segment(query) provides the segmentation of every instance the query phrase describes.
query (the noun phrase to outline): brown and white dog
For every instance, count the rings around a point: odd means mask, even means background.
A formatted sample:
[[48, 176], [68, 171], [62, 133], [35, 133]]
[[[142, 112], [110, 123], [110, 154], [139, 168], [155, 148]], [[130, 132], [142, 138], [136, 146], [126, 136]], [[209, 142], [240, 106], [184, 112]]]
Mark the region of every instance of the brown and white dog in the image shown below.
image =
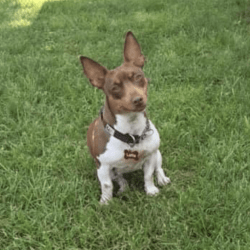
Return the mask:
[[112, 180], [118, 181], [121, 193], [126, 188], [127, 183], [123, 176], [123, 173], [143, 169], [144, 173], [145, 190], [148, 195], [156, 195], [160, 190], [154, 185], [153, 176], [155, 171], [159, 185], [165, 185], [169, 183], [170, 179], [166, 177], [162, 168], [162, 157], [159, 150], [160, 140], [158, 132], [153, 124], [147, 117], [145, 111], [147, 99], [147, 92], [148, 80], [144, 75], [142, 69], [145, 59], [141, 52], [140, 46], [132, 33], [128, 32], [126, 35], [124, 49], [124, 63], [119, 67], [113, 70], [109, 70], [92, 60], [81, 55], [80, 59], [86, 76], [93, 86], [103, 90], [106, 97], [106, 101], [100, 115], [94, 122], [90, 124], [87, 134], [87, 144], [94, 159], [97, 166], [97, 173], [101, 186], [102, 193], [100, 203], [107, 203], [112, 197], [113, 186]]

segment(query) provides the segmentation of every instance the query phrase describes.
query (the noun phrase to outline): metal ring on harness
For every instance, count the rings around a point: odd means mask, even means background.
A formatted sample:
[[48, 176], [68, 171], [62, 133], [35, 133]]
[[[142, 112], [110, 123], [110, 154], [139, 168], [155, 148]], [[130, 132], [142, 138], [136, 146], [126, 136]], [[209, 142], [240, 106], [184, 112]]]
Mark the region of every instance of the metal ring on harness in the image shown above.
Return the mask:
[[133, 135], [129, 134], [129, 136], [133, 139], [133, 143], [127, 143], [131, 146], [129, 147], [134, 147], [134, 146], [136, 142], [135, 137]]

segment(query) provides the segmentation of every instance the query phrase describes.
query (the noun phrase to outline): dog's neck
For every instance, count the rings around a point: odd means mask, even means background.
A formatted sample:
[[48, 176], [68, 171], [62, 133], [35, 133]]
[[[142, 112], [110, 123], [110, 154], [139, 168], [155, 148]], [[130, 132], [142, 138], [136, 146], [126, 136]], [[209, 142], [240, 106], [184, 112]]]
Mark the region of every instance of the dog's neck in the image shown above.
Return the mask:
[[115, 126], [116, 129], [123, 132], [124, 133], [128, 133], [132, 134], [141, 135], [146, 125], [146, 116], [144, 112], [130, 112], [132, 113], [121, 114], [117, 114], [116, 117], [117, 122]]
[[106, 96], [106, 99], [103, 110], [103, 118], [105, 121], [107, 123], [113, 126], [116, 122], [116, 118], [112, 111], [111, 110], [108, 102], [108, 98]]
[[145, 111], [139, 112], [130, 112], [122, 114], [115, 114], [112, 112], [108, 103], [108, 98], [106, 98], [103, 111], [103, 118], [105, 122], [111, 125], [116, 129], [123, 133], [127, 133], [140, 135], [143, 131], [145, 129], [146, 123], [146, 113]]

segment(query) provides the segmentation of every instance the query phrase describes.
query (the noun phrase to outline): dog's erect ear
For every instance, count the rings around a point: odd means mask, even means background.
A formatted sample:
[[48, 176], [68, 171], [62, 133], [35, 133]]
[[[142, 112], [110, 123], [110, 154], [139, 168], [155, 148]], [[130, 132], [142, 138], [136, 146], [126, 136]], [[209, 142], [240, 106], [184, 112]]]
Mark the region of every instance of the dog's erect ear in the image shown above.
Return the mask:
[[81, 55], [80, 60], [83, 66], [83, 69], [84, 73], [89, 80], [92, 85], [100, 89], [102, 89], [105, 81], [105, 77], [107, 73], [108, 70], [107, 69], [96, 62], [86, 57], [82, 56]]
[[132, 32], [128, 32], [126, 35], [124, 47], [124, 61], [128, 63], [134, 64], [134, 65], [139, 67], [143, 67], [144, 65], [145, 58], [144, 57], [141, 53], [140, 45], [139, 44], [134, 36]]

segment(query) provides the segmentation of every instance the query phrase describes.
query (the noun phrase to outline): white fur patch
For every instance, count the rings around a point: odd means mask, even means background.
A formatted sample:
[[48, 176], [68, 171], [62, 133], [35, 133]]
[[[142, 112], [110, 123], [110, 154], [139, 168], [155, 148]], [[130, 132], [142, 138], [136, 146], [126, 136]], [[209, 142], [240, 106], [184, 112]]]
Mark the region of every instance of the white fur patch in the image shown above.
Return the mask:
[[[131, 147], [126, 143], [112, 136], [107, 144], [105, 152], [98, 157], [100, 164], [98, 171], [98, 176], [102, 189], [101, 203], [105, 203], [112, 198], [112, 177], [111, 170], [115, 169], [116, 174], [122, 178], [122, 174], [140, 169], [144, 166], [143, 171], [144, 169], [145, 191], [150, 195], [156, 195], [159, 191], [153, 182], [153, 173], [156, 172], [159, 184], [164, 185], [170, 182], [170, 178], [166, 177], [161, 167], [162, 160], [161, 155], [158, 149], [160, 144], [160, 138], [158, 132], [152, 122], [149, 120], [150, 128], [154, 132], [150, 135], [146, 136], [145, 139]], [[116, 115], [116, 119], [117, 123], [113, 127], [123, 133], [127, 133], [141, 135], [146, 126], [146, 118], [143, 112], [139, 113], [130, 113], [122, 115]]]

